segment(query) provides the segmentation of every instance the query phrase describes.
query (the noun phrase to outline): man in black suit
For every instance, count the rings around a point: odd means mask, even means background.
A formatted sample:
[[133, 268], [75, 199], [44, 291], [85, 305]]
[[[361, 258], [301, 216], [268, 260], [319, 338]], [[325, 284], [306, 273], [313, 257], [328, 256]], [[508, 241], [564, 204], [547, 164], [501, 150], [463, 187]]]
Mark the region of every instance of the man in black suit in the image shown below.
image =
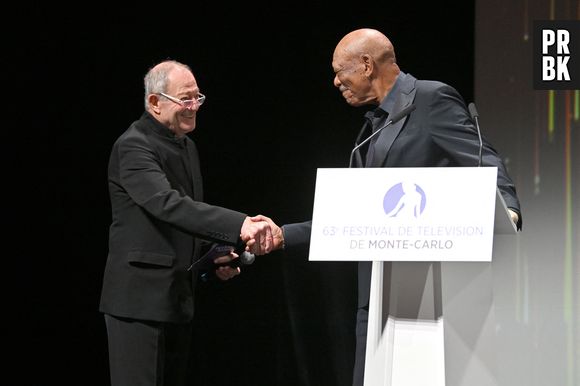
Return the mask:
[[[349, 33], [338, 43], [333, 54], [334, 84], [340, 91], [348, 104], [352, 106], [372, 105], [377, 107], [365, 115], [366, 121], [357, 139], [357, 143], [385, 124], [387, 119], [413, 103], [416, 108], [408, 116], [391, 125], [371, 140], [365, 154], [356, 153], [355, 167], [445, 167], [478, 166], [479, 138], [473, 122], [462, 98], [454, 88], [441, 82], [420, 80], [400, 70], [397, 64], [393, 45], [385, 35], [374, 29], [359, 29]], [[363, 386], [371, 270], [372, 262], [359, 262], [358, 273], [358, 305], [356, 335], [356, 353], [353, 380], [353, 386]], [[494, 148], [483, 138], [482, 158], [484, 166], [496, 166], [498, 170], [497, 185], [508, 207], [512, 219], [520, 230], [522, 223], [519, 203], [514, 184], [508, 174], [502, 160]], [[284, 225], [281, 229], [269, 219], [263, 216], [257, 216], [256, 221], [269, 221], [273, 228], [274, 249], [283, 249], [307, 248], [310, 240], [311, 222]]]
[[[112, 214], [109, 237], [109, 252], [106, 264], [99, 308], [105, 315], [108, 337], [111, 386], [143, 385], [160, 386], [185, 385], [191, 340], [197, 267], [192, 264], [200, 258], [200, 239], [233, 246], [232, 251], [216, 258], [215, 263], [227, 263], [238, 257], [233, 251], [233, 247], [245, 247], [258, 254], [270, 250], [272, 242], [271, 228], [267, 222], [253, 222], [246, 214], [203, 202], [201, 177], [197, 150], [193, 141], [185, 135], [195, 129], [197, 111], [204, 100], [190, 67], [175, 61], [164, 61], [153, 67], [145, 76], [145, 112], [115, 142], [110, 156], [108, 177]], [[225, 281], [241, 272], [238, 267], [216, 266], [215, 275]]]

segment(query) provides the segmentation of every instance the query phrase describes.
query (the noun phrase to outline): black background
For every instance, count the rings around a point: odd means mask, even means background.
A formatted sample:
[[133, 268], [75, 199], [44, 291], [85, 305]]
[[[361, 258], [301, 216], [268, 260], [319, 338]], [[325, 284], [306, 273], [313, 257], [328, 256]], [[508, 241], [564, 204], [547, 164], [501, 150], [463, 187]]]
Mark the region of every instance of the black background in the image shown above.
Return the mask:
[[[20, 385], [108, 385], [108, 372], [105, 327], [98, 305], [110, 218], [106, 170], [111, 143], [143, 112], [143, 76], [150, 66], [163, 59], [175, 59], [190, 65], [207, 100], [198, 114], [198, 125], [192, 136], [200, 151], [207, 202], [254, 214], [266, 214], [280, 224], [311, 219], [316, 167], [346, 167], [365, 109], [349, 107], [334, 86], [331, 59], [335, 44], [349, 31], [366, 26], [379, 29], [392, 39], [400, 68], [420, 79], [437, 79], [455, 86], [469, 103], [473, 97], [473, 1], [460, 1], [445, 6], [435, 3], [417, 5], [411, 2], [330, 4], [289, 3], [268, 5], [189, 3], [139, 5], [140, 9], [58, 9], [53, 5], [28, 5], [27, 9], [5, 15], [15, 17], [18, 27], [2, 31], [10, 46], [4, 61], [5, 80], [14, 92], [8, 94], [2, 157], [7, 170], [4, 193], [11, 228], [6, 270], [9, 299], [17, 299], [9, 323], [17, 328], [10, 337], [12, 370]], [[198, 295], [197, 373], [203, 373], [203, 385], [349, 385], [351, 373], [356, 295], [355, 269], [352, 263], [310, 263], [307, 256], [274, 254], [261, 257], [231, 282], [202, 286]]]

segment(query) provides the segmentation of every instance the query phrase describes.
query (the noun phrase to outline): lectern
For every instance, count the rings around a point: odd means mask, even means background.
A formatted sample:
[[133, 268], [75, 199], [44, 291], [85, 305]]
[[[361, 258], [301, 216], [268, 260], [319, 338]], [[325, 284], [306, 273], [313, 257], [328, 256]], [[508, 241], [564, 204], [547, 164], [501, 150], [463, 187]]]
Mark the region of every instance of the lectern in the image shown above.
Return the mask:
[[319, 261], [373, 261], [365, 369], [365, 386], [497, 386], [495, 355], [495, 329], [491, 259], [506, 258], [503, 254], [509, 254], [513, 236], [517, 232], [497, 187], [497, 167], [459, 167], [455, 168], [410, 168], [318, 169], [316, 185], [309, 259]]

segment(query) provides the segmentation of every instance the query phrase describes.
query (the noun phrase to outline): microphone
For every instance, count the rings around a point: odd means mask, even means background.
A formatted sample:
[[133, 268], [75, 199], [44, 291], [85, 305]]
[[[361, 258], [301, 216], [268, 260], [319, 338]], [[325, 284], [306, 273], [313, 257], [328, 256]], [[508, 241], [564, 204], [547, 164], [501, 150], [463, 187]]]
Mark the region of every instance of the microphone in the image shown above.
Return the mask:
[[241, 265], [250, 265], [254, 263], [255, 259], [255, 255], [251, 253], [244, 250], [239, 256], [240, 264]]
[[475, 123], [479, 141], [478, 167], [483, 165], [482, 164], [482, 148], [483, 144], [481, 134], [480, 128], [478, 120], [479, 115], [478, 114], [474, 103], [473, 102], [468, 105], [468, 109], [471, 116]]
[[353, 158], [354, 154], [358, 149], [377, 135], [384, 129], [389, 126], [397, 122], [412, 112], [416, 107], [413, 103], [402, 110], [392, 116], [387, 122], [387, 123], [378, 129], [363, 141], [359, 144], [355, 146], [351, 152], [349, 164], [349, 168], [353, 167], [352, 166]]
[[[200, 276], [202, 281], [206, 282], [215, 278], [215, 270], [221, 266], [239, 267], [243, 265], [250, 265], [254, 263], [255, 259], [255, 255], [249, 252], [245, 251], [245, 246], [242, 244], [235, 248], [231, 245], [215, 244], [200, 258], [187, 269], [191, 270], [195, 265], [201, 273]], [[239, 257], [227, 263], [219, 264], [214, 263], [214, 260], [219, 257], [227, 255], [231, 252], [235, 252]]]

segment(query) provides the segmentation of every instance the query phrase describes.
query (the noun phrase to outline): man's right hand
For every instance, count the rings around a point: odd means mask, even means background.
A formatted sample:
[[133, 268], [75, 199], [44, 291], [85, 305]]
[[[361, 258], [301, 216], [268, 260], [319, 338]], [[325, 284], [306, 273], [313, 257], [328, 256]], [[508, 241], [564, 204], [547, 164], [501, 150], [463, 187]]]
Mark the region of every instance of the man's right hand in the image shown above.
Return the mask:
[[[265, 220], [252, 220], [260, 216], [251, 218], [247, 216], [242, 225], [240, 238], [246, 243], [246, 250], [256, 255], [262, 255], [272, 251], [274, 243], [271, 225]], [[262, 216], [266, 219], [268, 217]]]
[[257, 222], [266, 222], [269, 226], [271, 230], [272, 238], [272, 242], [273, 242], [272, 246], [269, 251], [260, 250], [259, 253], [254, 254], [263, 254], [268, 253], [275, 250], [283, 249], [284, 245], [284, 235], [282, 229], [270, 218], [262, 215], [258, 215], [251, 218], [252, 221]]

